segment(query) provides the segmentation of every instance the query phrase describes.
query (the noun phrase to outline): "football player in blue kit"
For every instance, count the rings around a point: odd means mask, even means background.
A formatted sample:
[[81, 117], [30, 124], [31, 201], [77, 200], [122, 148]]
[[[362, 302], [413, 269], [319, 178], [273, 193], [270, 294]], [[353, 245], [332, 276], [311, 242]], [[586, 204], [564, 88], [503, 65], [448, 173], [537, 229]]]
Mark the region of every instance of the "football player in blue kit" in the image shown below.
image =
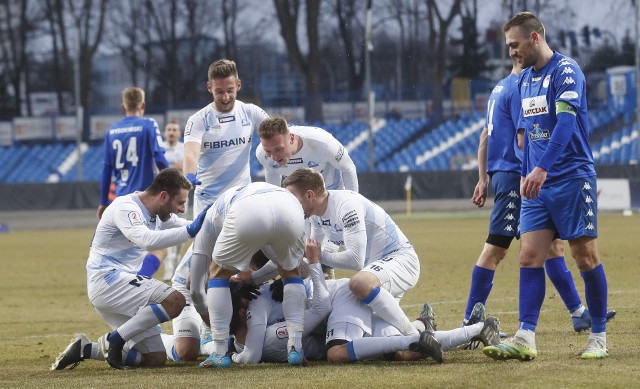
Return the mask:
[[522, 166], [520, 192], [522, 196], [520, 227], [521, 236], [519, 305], [520, 309], [520, 325], [514, 337], [494, 346], [484, 347], [483, 352], [491, 358], [501, 360], [508, 359], [531, 360], [536, 357], [535, 332], [545, 293], [545, 277], [544, 264], [550, 244], [556, 235], [567, 241], [585, 284], [585, 294], [592, 324], [588, 345], [581, 355], [582, 359], [599, 359], [608, 356], [606, 344], [607, 280], [597, 249], [597, 211], [596, 174], [591, 150], [589, 145], [585, 77], [580, 68], [574, 60], [550, 49], [545, 40], [545, 30], [541, 21], [532, 13], [522, 12], [512, 17], [503, 28], [510, 54], [524, 70], [519, 81], [522, 108], [518, 128], [524, 128], [524, 154]]
[[[479, 181], [475, 188], [472, 202], [479, 207], [483, 207], [486, 201], [489, 181], [491, 182], [495, 195], [488, 236], [477, 262], [473, 269], [470, 290], [463, 325], [473, 324], [484, 317], [484, 306], [492, 288], [495, 271], [500, 262], [505, 258], [513, 238], [519, 236], [520, 208], [520, 177], [522, 157], [522, 138], [517, 136], [518, 122], [521, 106], [520, 94], [518, 88], [519, 75], [522, 71], [521, 65], [513, 58], [512, 72], [495, 86], [490, 96], [487, 107], [486, 125], [481, 134], [478, 150], [478, 159]], [[564, 241], [554, 238], [544, 264], [546, 271], [570, 313], [575, 331], [579, 332], [587, 330], [591, 325], [589, 311], [584, 307], [578, 294], [571, 274], [566, 265], [564, 257]], [[610, 311], [610, 317], [614, 316], [616, 311]]]

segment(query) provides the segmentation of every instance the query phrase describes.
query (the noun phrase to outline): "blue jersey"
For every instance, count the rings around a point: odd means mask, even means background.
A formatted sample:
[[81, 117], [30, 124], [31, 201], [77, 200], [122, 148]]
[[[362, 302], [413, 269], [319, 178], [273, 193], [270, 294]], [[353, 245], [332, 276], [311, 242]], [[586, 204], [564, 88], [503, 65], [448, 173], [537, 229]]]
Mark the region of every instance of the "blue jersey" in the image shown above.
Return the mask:
[[518, 88], [518, 75], [512, 73], [497, 84], [491, 94], [488, 103], [486, 119], [486, 126], [488, 130], [487, 173], [492, 173], [497, 171], [521, 173], [522, 152], [517, 144], [517, 126], [521, 108], [520, 96]]
[[554, 131], [567, 131], [563, 128], [557, 128], [556, 102], [562, 101], [573, 106], [576, 112], [577, 129], [571, 136], [566, 147], [548, 171], [547, 178], [543, 187], [559, 182], [575, 178], [595, 176], [594, 162], [588, 139], [588, 125], [586, 91], [586, 82], [583, 72], [574, 60], [554, 51], [553, 57], [544, 67], [537, 71], [531, 67], [524, 70], [519, 83], [522, 105], [519, 127], [525, 129], [525, 146], [522, 172], [523, 176], [531, 172], [537, 165], [548, 144]]
[[155, 176], [154, 167], [154, 155], [160, 152], [164, 153], [163, 143], [157, 123], [154, 119], [134, 116], [128, 116], [111, 127], [105, 136], [104, 149], [104, 166], [110, 165], [116, 180], [116, 196], [122, 196], [138, 190], [145, 190], [152, 182]]

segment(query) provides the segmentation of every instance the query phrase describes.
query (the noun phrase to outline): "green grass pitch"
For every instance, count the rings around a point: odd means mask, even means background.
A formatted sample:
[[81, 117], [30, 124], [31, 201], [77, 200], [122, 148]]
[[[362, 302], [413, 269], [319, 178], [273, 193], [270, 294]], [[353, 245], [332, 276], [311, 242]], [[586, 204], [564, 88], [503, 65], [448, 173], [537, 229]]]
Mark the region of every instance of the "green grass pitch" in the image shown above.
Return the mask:
[[[370, 388], [457, 387], [640, 387], [640, 317], [639, 306], [640, 216], [623, 217], [617, 214], [601, 214], [599, 220], [599, 250], [609, 281], [609, 308], [617, 310], [618, 315], [608, 326], [609, 359], [583, 362], [578, 355], [586, 344], [588, 335], [573, 333], [570, 319], [556, 291], [549, 281], [537, 333], [538, 358], [531, 362], [508, 361], [498, 362], [485, 357], [480, 350], [456, 350], [445, 353], [445, 363], [440, 366], [429, 360], [410, 363], [370, 362], [341, 366], [313, 363], [304, 368], [293, 368], [286, 365], [264, 364], [253, 366], [237, 366], [225, 371], [199, 369], [195, 364], [178, 364], [169, 362], [166, 368], [115, 371], [102, 362], [85, 361], [74, 370], [53, 372], [48, 369], [55, 358], [77, 332], [84, 332], [93, 340], [108, 330], [89, 303], [86, 295], [85, 264], [93, 229], [71, 229], [18, 231], [0, 235], [0, 387], [167, 387], [180, 388], [199, 387], [244, 388], [267, 387], [366, 387]], [[405, 295], [401, 304], [410, 317], [417, 315], [424, 301], [433, 303], [439, 330], [459, 326], [464, 313], [471, 272], [486, 236], [488, 217], [486, 213], [476, 214], [421, 213], [409, 216], [396, 214], [395, 219], [416, 248], [421, 260], [421, 276], [417, 287]], [[493, 290], [487, 304], [488, 313], [499, 317], [504, 331], [513, 334], [518, 322], [518, 242], [514, 242], [508, 256], [497, 271]], [[567, 260], [580, 294], [584, 298], [584, 285], [567, 246]], [[170, 331], [170, 325], [163, 325], [164, 331]], [[338, 272], [338, 276], [348, 276], [346, 272]]]

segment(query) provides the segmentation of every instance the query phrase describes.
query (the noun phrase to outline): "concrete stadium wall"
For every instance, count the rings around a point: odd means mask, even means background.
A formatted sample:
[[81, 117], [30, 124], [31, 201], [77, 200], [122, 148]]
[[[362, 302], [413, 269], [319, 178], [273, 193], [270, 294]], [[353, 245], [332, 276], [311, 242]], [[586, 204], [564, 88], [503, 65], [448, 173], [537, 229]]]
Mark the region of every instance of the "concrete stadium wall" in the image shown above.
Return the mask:
[[[421, 171], [405, 173], [359, 173], [360, 192], [365, 196], [375, 201], [402, 200], [406, 198], [405, 185], [408, 174], [412, 176], [412, 199], [419, 200], [448, 199], [470, 199], [477, 181], [477, 171]], [[74, 183], [40, 184], [26, 184], [0, 185], [0, 211], [41, 210], [86, 209], [97, 208], [99, 201], [99, 182], [80, 182]], [[597, 166], [598, 178], [625, 178], [630, 180], [631, 195], [634, 206], [640, 202], [640, 165], [625, 165], [621, 166]]]

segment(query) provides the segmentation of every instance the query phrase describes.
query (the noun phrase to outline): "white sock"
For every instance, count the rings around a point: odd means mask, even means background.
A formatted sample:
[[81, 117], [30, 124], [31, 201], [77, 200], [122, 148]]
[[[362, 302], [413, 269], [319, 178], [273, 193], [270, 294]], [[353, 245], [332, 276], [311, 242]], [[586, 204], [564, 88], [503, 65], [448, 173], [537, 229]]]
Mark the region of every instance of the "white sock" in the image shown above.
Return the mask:
[[521, 338], [531, 346], [535, 347], [535, 332], [534, 332], [530, 330], [518, 329], [516, 332], [515, 336]]
[[470, 342], [471, 338], [476, 335], [479, 334], [484, 324], [481, 322], [470, 326], [466, 326], [445, 331], [436, 331], [434, 335], [437, 340], [442, 344], [442, 351], [450, 350], [461, 346]]
[[379, 291], [371, 301], [365, 302], [371, 295], [371, 294], [362, 300], [371, 308], [374, 313], [397, 329], [404, 335], [411, 335], [417, 333], [417, 329], [413, 327], [411, 322], [403, 311], [395, 297], [385, 289], [378, 287], [371, 292], [372, 294], [377, 289]]
[[82, 351], [82, 357], [85, 359], [92, 359], [101, 361], [105, 361], [105, 358], [103, 354], [100, 350], [99, 344], [95, 343], [91, 343], [91, 351], [89, 356], [85, 355], [84, 352], [84, 348]]
[[590, 333], [589, 338], [590, 339], [594, 339], [602, 341], [606, 344], [606, 332], [603, 332], [599, 333]]
[[161, 304], [152, 304], [141, 309], [130, 319], [116, 329], [123, 340], [127, 341], [139, 334], [154, 327], [159, 324], [170, 320], [171, 319]]
[[421, 332], [425, 331], [426, 328], [424, 322], [423, 322], [420, 320], [415, 320], [410, 324], [419, 332]]
[[413, 334], [408, 336], [373, 337], [367, 337], [356, 339], [348, 343], [348, 349], [350, 348], [358, 361], [369, 359], [385, 354], [398, 351], [407, 350], [410, 344], [419, 341], [419, 334]]
[[174, 337], [175, 336], [162, 333], [159, 335], [161, 335], [162, 341], [165, 348], [166, 355], [168, 360], [175, 361], [177, 360], [174, 356]]
[[210, 287], [207, 291], [207, 302], [211, 327], [215, 353], [220, 356], [225, 355], [228, 350], [229, 327], [233, 312], [231, 295], [229, 287]]
[[584, 305], [581, 305], [578, 309], [572, 312], [571, 311], [571, 316], [574, 317], [581, 317], [584, 312], [586, 308], [585, 309]]
[[282, 306], [284, 315], [286, 320], [289, 337], [287, 345], [288, 350], [293, 346], [298, 350], [302, 350], [302, 335], [304, 328], [304, 314], [306, 306], [306, 289], [304, 284], [294, 282], [284, 284], [283, 293], [283, 301]]

